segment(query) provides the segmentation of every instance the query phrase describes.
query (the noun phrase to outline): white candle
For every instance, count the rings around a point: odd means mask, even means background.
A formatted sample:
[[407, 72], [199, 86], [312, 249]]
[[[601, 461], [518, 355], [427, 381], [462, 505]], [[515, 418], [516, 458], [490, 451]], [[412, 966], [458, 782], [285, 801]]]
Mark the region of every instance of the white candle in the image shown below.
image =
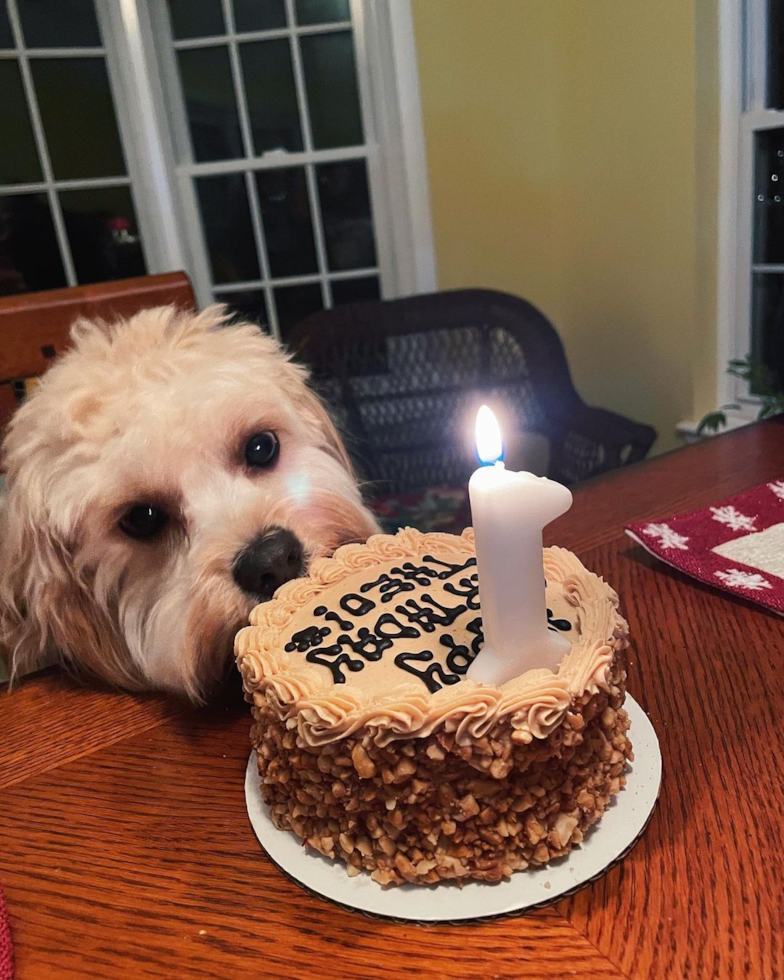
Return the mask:
[[548, 629], [542, 551], [542, 528], [571, 507], [572, 493], [560, 483], [526, 472], [510, 472], [503, 466], [500, 427], [488, 406], [481, 406], [477, 416], [477, 452], [483, 464], [470, 478], [469, 489], [476, 548], [484, 638], [483, 647], [468, 671], [468, 677], [476, 681], [497, 686], [533, 668], [546, 668], [555, 671], [570, 646], [569, 642]]

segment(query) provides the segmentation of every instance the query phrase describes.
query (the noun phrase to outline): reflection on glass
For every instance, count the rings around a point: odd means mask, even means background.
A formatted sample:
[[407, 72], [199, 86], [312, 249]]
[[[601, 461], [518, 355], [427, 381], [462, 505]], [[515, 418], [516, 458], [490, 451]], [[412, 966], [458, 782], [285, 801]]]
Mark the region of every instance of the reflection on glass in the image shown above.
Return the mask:
[[323, 309], [321, 289], [319, 283], [311, 283], [302, 285], [279, 287], [274, 290], [274, 297], [281, 336], [284, 340], [289, 329], [310, 314]]
[[195, 160], [199, 162], [238, 158], [244, 156], [244, 152], [231, 72], [228, 49], [223, 46], [182, 50], [177, 52], [179, 69]]
[[124, 175], [126, 170], [105, 63], [102, 57], [33, 59], [30, 63], [38, 102], [54, 174], [57, 179], [73, 179]]
[[89, 47], [100, 46], [102, 42], [96, 16], [94, 0], [16, 0], [26, 47], [56, 48], [71, 47]]
[[316, 272], [318, 268], [304, 167], [292, 168], [279, 168], [259, 171], [255, 174], [263, 220], [265, 238], [271, 274], [275, 277], [298, 275]]
[[2, 149], [0, 153], [0, 184], [27, 182], [42, 180], [42, 175], [18, 65], [15, 60], [0, 60], [0, 133], [2, 133]]
[[767, 88], [767, 106], [771, 108], [784, 109], [784, 5], [778, 0], [769, 0], [767, 5], [768, 9]]
[[752, 358], [768, 366], [773, 372], [780, 390], [784, 390], [784, 274], [766, 273], [755, 273], [753, 277], [752, 302]]
[[363, 159], [317, 165], [317, 179], [329, 268], [334, 271], [375, 266], [376, 255], [370, 205], [366, 165]]
[[350, 21], [350, 9], [349, 0], [296, 0], [296, 14], [298, 25], [308, 25]]
[[352, 302], [360, 302], [375, 301], [380, 299], [380, 283], [378, 277], [372, 276], [353, 279], [335, 280], [331, 282], [332, 297], [334, 306]]
[[169, 12], [173, 37], [178, 40], [185, 39], [221, 35], [225, 34], [225, 25], [223, 16], [221, 0], [168, 0]]
[[257, 324], [265, 330], [269, 332], [269, 319], [265, 297], [263, 290], [247, 290], [249, 291], [226, 292], [216, 293], [214, 297], [216, 302], [226, 304], [234, 315], [232, 321], [247, 321]]
[[67, 285], [48, 201], [46, 194], [27, 194], [11, 196], [0, 196], [0, 295], [9, 295], [22, 292], [44, 290]]
[[14, 47], [14, 41], [13, 36], [8, 18], [6, 6], [6, 0], [0, 0], [0, 49], [8, 49]]
[[287, 24], [284, 0], [233, 0], [235, 23], [235, 28], [239, 32], [286, 28]]
[[79, 283], [90, 283], [146, 275], [146, 266], [131, 193], [128, 187], [103, 187], [82, 190], [62, 191], [59, 196], [73, 259]]
[[303, 147], [290, 46], [288, 39], [269, 40], [239, 45], [255, 153], [261, 155], [268, 150], [281, 149], [300, 151]]
[[301, 36], [300, 40], [314, 148], [321, 149], [361, 144], [364, 138], [360, 110], [353, 42], [351, 31], [338, 32]]
[[754, 242], [753, 251], [755, 263], [784, 264], [784, 130], [773, 129], [759, 132], [755, 136], [754, 225]]
[[249, 208], [244, 174], [229, 174], [197, 178], [196, 185], [202, 223], [211, 266], [213, 282], [217, 284], [259, 279], [260, 274]]

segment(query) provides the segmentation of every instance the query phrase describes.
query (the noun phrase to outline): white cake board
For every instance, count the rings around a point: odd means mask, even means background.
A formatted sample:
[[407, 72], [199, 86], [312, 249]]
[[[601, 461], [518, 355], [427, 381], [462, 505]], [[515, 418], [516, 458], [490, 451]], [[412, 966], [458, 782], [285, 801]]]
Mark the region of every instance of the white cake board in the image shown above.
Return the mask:
[[248, 812], [254, 831], [269, 858], [294, 881], [306, 889], [345, 908], [397, 920], [424, 923], [453, 922], [520, 913], [544, 906], [589, 884], [626, 856], [645, 830], [658, 797], [661, 778], [662, 762], [657, 736], [645, 712], [628, 694], [625, 704], [631, 723], [629, 734], [636, 759], [628, 768], [626, 784], [581, 846], [543, 868], [515, 872], [510, 880], [493, 883], [470, 881], [461, 888], [451, 881], [432, 885], [379, 886], [364, 872], [350, 879], [343, 864], [306, 849], [293, 833], [279, 830], [273, 824], [261, 796], [255, 752], [251, 752], [246, 772], [245, 790]]

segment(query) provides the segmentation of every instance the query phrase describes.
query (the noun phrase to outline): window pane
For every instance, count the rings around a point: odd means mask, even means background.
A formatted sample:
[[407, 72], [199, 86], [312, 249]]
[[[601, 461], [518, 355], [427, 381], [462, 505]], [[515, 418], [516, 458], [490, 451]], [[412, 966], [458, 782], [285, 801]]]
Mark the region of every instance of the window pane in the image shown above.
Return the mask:
[[287, 26], [284, 0], [233, 0], [234, 5], [235, 27], [238, 32], [284, 28]]
[[318, 149], [361, 144], [364, 140], [359, 101], [352, 35], [350, 31], [304, 36], [300, 40], [314, 148]]
[[0, 48], [10, 48], [14, 47], [14, 41], [7, 14], [6, 4], [6, 0], [0, 0]]
[[321, 289], [318, 283], [302, 285], [279, 287], [274, 290], [274, 296], [281, 336], [284, 340], [289, 329], [310, 314], [323, 309]]
[[784, 130], [775, 129], [759, 132], [755, 136], [754, 259], [755, 263], [784, 263]]
[[113, 187], [59, 192], [59, 196], [77, 276], [79, 283], [89, 283], [143, 275], [147, 272], [130, 189], [126, 187]]
[[[784, 387], [784, 274], [758, 273], [753, 276], [752, 318], [752, 355], [753, 359], [766, 365], [772, 372], [780, 390]], [[753, 391], [756, 395], [762, 392]]]
[[253, 280], [260, 278], [260, 272], [248, 203], [244, 173], [197, 178], [196, 186], [202, 221], [212, 272], [213, 282], [217, 284]]
[[59, 179], [68, 179], [124, 175], [126, 170], [104, 58], [35, 59], [30, 62], [49, 153], [55, 177]]
[[57, 243], [47, 196], [43, 194], [27, 194], [15, 196], [0, 196], [0, 294], [5, 295], [60, 287], [67, 284]]
[[334, 306], [352, 302], [376, 301], [380, 299], [380, 284], [377, 276], [354, 279], [336, 280], [331, 281], [332, 298]]
[[784, 5], [778, 0], [769, 0], [768, 7], [767, 96], [767, 105], [772, 108], [784, 109]]
[[0, 60], [0, 132], [2, 136], [2, 150], [0, 154], [0, 183], [14, 183], [42, 180], [42, 175], [18, 65], [15, 60]]
[[296, 13], [298, 24], [306, 25], [346, 21], [350, 21], [350, 9], [349, 0], [296, 0]]
[[335, 271], [375, 266], [376, 260], [373, 226], [371, 217], [366, 165], [364, 160], [353, 160], [319, 165], [317, 169], [317, 178], [329, 269]]
[[305, 274], [318, 271], [309, 200], [304, 168], [300, 167], [259, 171], [255, 174], [263, 220], [265, 238], [271, 273], [275, 277]]
[[287, 38], [239, 45], [255, 153], [261, 155], [268, 150], [279, 149], [301, 151], [303, 146], [290, 46]]
[[221, 35], [225, 34], [225, 26], [222, 9], [221, 0], [168, 0], [172, 34], [175, 39], [183, 39]]
[[227, 47], [220, 46], [178, 51], [178, 62], [192, 142], [194, 157], [197, 162], [239, 158], [245, 155], [243, 146]]
[[235, 315], [235, 319], [246, 320], [257, 324], [268, 331], [269, 321], [265, 297], [262, 289], [236, 292], [215, 294], [215, 301], [226, 304]]
[[102, 42], [95, 11], [94, 0], [16, 0], [22, 27], [23, 36], [27, 47], [85, 47], [100, 46]]

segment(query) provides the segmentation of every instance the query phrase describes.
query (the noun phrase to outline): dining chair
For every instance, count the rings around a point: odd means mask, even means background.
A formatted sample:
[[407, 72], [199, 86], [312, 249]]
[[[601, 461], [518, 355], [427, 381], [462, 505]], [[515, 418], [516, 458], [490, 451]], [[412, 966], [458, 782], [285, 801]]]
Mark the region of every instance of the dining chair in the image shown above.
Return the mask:
[[294, 327], [287, 339], [296, 356], [312, 367], [317, 387], [336, 415], [361, 475], [371, 482], [375, 493], [403, 493], [439, 486], [463, 487], [476, 465], [473, 444], [473, 421], [478, 405], [486, 401], [499, 414], [510, 443], [544, 439], [548, 449], [541, 473], [568, 485], [643, 458], [656, 438], [656, 430], [611, 411], [585, 405], [574, 387], [561, 339], [547, 317], [522, 298], [491, 290], [469, 289], [414, 296], [395, 300], [352, 303], [313, 314]]
[[79, 317], [108, 319], [129, 316], [146, 308], [163, 305], [174, 304], [185, 309], [196, 309], [195, 295], [185, 272], [174, 272], [89, 285], [0, 297], [0, 428], [4, 428], [26, 391], [47, 368], [53, 358], [69, 346], [71, 325]]

